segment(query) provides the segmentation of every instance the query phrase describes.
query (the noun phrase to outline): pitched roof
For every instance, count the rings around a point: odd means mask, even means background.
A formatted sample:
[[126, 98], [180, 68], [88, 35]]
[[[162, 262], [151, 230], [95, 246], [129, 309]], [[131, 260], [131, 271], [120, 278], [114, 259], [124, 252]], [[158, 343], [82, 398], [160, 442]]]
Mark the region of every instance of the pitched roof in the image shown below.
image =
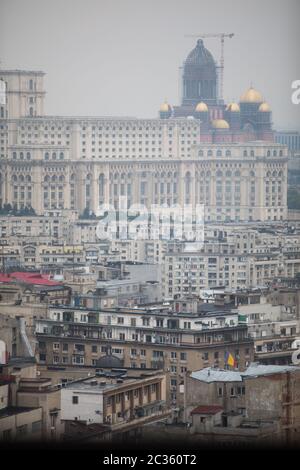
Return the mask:
[[29, 284], [39, 285], [52, 286], [57, 286], [61, 285], [61, 283], [54, 281], [50, 280], [48, 276], [41, 274], [38, 272], [14, 272], [9, 275], [1, 274], [0, 275], [0, 282], [7, 282], [20, 281]]
[[223, 407], [219, 405], [200, 405], [191, 411], [191, 414], [198, 414], [202, 415], [203, 414], [209, 415], [213, 415], [223, 411]]
[[284, 365], [267, 365], [252, 363], [245, 371], [240, 374], [244, 377], [254, 377], [273, 374], [289, 372], [294, 371], [300, 371], [300, 367], [298, 366]]
[[218, 369], [209, 367], [191, 373], [191, 377], [200, 381], [208, 383], [219, 382], [241, 382], [247, 378], [277, 374], [294, 371], [300, 371], [300, 367], [295, 366], [283, 365], [266, 365], [255, 363], [251, 363], [249, 367], [244, 371], [242, 372], [231, 370]]
[[12, 279], [7, 275], [2, 273], [0, 273], [0, 282], [3, 283], [7, 282], [11, 282]]
[[241, 373], [237, 371], [225, 370], [208, 367], [198, 371], [192, 372], [191, 377], [196, 379], [207, 383], [218, 382], [241, 382], [242, 380]]

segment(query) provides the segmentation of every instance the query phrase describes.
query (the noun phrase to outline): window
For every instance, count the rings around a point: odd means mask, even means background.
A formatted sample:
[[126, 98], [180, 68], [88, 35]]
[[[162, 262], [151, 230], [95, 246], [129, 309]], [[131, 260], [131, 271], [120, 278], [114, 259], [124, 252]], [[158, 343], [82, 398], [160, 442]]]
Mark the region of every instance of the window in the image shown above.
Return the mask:
[[207, 353], [206, 351], [203, 355], [203, 359], [204, 361], [208, 361], [209, 357], [208, 351]]
[[39, 432], [41, 431], [42, 425], [42, 421], [37, 421], [32, 423], [32, 433]]
[[27, 434], [28, 426], [27, 424], [19, 426], [16, 429], [17, 436], [23, 436]]
[[73, 396], [72, 399], [72, 404], [78, 404], [79, 402], [79, 397], [77, 396]]
[[223, 389], [224, 388], [220, 387], [218, 389], [218, 396], [221, 396], [219, 397], [223, 396]]
[[180, 355], [180, 360], [182, 361], [186, 361], [187, 359], [187, 353], [183, 352], [181, 352]]
[[4, 430], [2, 436], [3, 441], [7, 441], [6, 442], [11, 440], [12, 438], [12, 430], [10, 429], [6, 430]]
[[97, 353], [97, 345], [92, 345], [92, 349], [91, 347], [92, 350], [92, 353]]

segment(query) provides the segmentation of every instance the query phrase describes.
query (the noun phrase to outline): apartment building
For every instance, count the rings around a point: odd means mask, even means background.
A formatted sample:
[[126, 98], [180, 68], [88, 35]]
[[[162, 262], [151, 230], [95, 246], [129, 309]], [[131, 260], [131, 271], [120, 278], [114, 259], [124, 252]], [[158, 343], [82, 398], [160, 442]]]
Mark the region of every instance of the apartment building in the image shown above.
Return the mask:
[[236, 440], [240, 442], [260, 442], [288, 444], [294, 444], [299, 442], [300, 436], [299, 418], [300, 414], [299, 393], [300, 367], [286, 366], [261, 365], [253, 363], [245, 371], [241, 372], [209, 368], [188, 373], [185, 379], [185, 421], [191, 424], [190, 432], [209, 440], [214, 439], [220, 442]]
[[170, 311], [170, 306], [128, 309], [124, 308], [96, 310], [80, 308], [50, 308], [48, 319], [36, 319], [37, 357], [39, 364], [96, 366], [98, 359], [105, 355], [108, 347], [112, 347], [112, 353], [121, 360], [124, 367], [143, 368], [161, 368], [169, 373], [167, 388], [168, 400], [174, 405], [183, 401], [180, 389], [185, 371], [198, 367], [212, 365], [224, 367], [226, 362], [226, 355], [229, 351], [235, 357], [238, 368], [245, 368], [254, 357], [253, 340], [249, 337], [247, 325], [239, 324], [238, 313], [225, 308], [202, 304], [200, 312], [183, 314]]
[[144, 371], [143, 375], [139, 370], [114, 369], [110, 371], [106, 369], [97, 369], [96, 375], [86, 378], [66, 383], [61, 392], [62, 421], [80, 421], [88, 425], [95, 424], [107, 425], [114, 432], [121, 432], [160, 419], [167, 418], [170, 412], [166, 405], [166, 392], [165, 375], [158, 371]]

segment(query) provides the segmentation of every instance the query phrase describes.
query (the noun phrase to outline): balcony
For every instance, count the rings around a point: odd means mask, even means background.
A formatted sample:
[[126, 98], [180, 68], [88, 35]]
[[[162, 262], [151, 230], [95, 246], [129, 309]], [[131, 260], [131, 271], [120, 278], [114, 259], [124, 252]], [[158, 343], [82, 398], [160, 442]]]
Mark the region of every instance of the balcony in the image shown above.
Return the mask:
[[84, 356], [85, 355], [85, 351], [83, 350], [78, 350], [74, 349], [73, 351], [73, 355], [80, 355]]

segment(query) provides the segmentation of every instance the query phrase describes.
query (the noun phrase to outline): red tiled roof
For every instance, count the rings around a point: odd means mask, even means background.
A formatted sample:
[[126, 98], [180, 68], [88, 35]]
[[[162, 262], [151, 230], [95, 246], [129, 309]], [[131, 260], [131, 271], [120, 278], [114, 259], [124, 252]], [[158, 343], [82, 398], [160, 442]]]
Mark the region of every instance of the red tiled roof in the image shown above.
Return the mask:
[[0, 282], [10, 282], [12, 280], [10, 276], [6, 275], [7, 274], [0, 273]]
[[223, 407], [218, 405], [207, 405], [209, 406], [204, 405], [203, 406], [199, 406], [192, 410], [191, 413], [192, 414], [202, 414], [213, 415], [221, 411], [223, 411]]
[[42, 285], [53, 286], [57, 286], [61, 285], [61, 283], [54, 281], [50, 280], [48, 276], [39, 273], [21, 272], [14, 272], [9, 275], [4, 274], [0, 272], [0, 282], [11, 282], [15, 280], [24, 282], [29, 284]]

